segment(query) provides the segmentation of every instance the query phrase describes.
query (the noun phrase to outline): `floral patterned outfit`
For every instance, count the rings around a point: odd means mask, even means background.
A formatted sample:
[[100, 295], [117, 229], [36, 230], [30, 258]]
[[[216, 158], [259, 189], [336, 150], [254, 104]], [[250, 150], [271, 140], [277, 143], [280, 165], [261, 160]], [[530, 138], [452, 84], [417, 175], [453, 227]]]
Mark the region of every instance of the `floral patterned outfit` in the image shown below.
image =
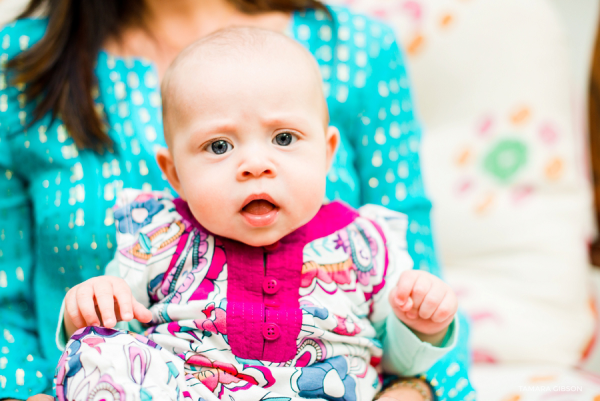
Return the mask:
[[196, 222], [184, 201], [163, 194], [124, 190], [115, 207], [118, 228], [116, 262], [119, 275], [128, 283], [136, 299], [152, 311], [153, 318], [145, 337], [121, 331], [91, 327], [80, 329], [69, 342], [57, 370], [57, 396], [59, 400], [173, 400], [189, 398], [193, 400], [284, 400], [314, 398], [353, 401], [370, 401], [382, 386], [375, 366], [383, 365], [388, 372], [401, 375], [413, 375], [424, 372], [453, 347], [458, 330], [457, 323], [452, 323], [446, 342], [440, 348], [421, 342], [395, 316], [388, 302], [389, 290], [395, 286], [401, 272], [412, 268], [412, 261], [406, 250], [406, 216], [370, 204], [358, 212], [338, 202], [326, 204], [310, 222], [268, 247], [255, 247], [211, 234]]

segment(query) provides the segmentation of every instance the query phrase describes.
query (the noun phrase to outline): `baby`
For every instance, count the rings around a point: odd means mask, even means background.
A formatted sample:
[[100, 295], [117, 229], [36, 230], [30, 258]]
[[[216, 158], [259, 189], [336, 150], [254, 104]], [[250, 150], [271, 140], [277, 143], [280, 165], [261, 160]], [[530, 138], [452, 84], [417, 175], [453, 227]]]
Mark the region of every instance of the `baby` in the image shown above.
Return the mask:
[[[252, 28], [231, 28], [212, 34], [184, 50], [167, 72], [162, 86], [165, 136], [169, 148], [158, 151], [157, 162], [179, 197], [175, 199], [165, 193], [124, 190], [115, 208], [118, 250], [107, 271], [114, 275], [93, 278], [71, 289], [65, 297], [63, 334], [70, 337], [56, 372], [56, 387], [58, 400], [260, 400], [283, 401], [314, 398], [333, 400], [372, 400], [381, 387], [380, 372], [408, 376], [422, 373], [453, 347], [458, 331], [456, 298], [448, 286], [433, 275], [412, 269], [405, 242], [406, 217], [373, 204], [356, 211], [339, 202], [323, 203], [327, 173], [340, 138], [336, 128], [330, 127], [317, 64], [302, 46], [281, 34]], [[119, 322], [135, 319], [147, 323], [144, 335], [112, 328]]]

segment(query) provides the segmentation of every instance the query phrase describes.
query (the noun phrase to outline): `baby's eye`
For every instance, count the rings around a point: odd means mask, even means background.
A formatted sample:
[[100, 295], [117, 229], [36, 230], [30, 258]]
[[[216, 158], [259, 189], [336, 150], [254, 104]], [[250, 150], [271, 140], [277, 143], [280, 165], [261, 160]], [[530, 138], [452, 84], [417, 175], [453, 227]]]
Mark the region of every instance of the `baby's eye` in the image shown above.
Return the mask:
[[228, 142], [224, 140], [217, 140], [213, 142], [207, 147], [207, 151], [219, 155], [223, 154], [233, 149], [233, 146]]
[[280, 146], [288, 146], [293, 143], [297, 140], [297, 138], [294, 134], [287, 132], [283, 132], [278, 134], [277, 134], [275, 138], [273, 139], [273, 143], [276, 144]]

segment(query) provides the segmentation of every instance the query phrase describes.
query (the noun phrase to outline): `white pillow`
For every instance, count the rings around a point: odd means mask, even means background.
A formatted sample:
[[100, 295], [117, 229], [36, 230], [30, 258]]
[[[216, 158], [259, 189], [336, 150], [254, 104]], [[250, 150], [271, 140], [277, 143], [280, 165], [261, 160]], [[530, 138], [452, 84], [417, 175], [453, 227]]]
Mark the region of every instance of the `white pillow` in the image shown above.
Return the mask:
[[27, 5], [28, 1], [24, 0], [0, 0], [0, 28], [5, 24], [9, 22], [14, 19], [17, 15], [21, 13]]
[[471, 369], [470, 376], [472, 383], [477, 389], [478, 400], [495, 401], [595, 401], [600, 395], [600, 383], [598, 376], [568, 367], [545, 364], [535, 365], [521, 364], [483, 365], [476, 365]]
[[590, 307], [589, 284], [586, 243], [589, 239], [590, 197], [583, 154], [574, 121], [573, 96], [564, 29], [550, 4], [543, 0], [517, 0], [473, 1], [439, 0], [402, 1], [390, 0], [353, 0], [352, 6], [384, 18], [395, 27], [407, 54], [417, 104], [424, 127], [422, 158], [426, 187], [434, 203], [433, 220], [436, 244], [448, 278], [459, 294], [461, 306], [473, 319], [472, 342], [476, 360], [550, 362], [575, 365], [593, 336], [594, 316]]

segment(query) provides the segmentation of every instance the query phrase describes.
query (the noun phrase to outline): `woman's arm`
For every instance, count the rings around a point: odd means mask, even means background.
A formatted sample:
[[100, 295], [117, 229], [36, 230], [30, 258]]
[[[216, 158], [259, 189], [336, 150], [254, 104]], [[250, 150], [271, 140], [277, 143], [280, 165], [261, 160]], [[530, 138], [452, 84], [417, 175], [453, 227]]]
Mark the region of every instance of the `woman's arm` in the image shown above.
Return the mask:
[[[47, 378], [52, 377], [53, 366], [40, 356], [38, 339], [36, 314], [33, 307], [32, 294], [35, 257], [33, 248], [31, 210], [25, 181], [20, 178], [11, 166], [11, 157], [5, 132], [0, 131], [0, 320], [2, 328], [0, 335], [0, 399], [5, 398], [25, 399], [31, 395], [51, 389], [51, 382]], [[3, 114], [0, 110], [0, 121], [5, 122]], [[6, 92], [0, 91], [0, 99]]]
[[0, 398], [26, 399], [31, 395], [51, 390], [52, 385], [48, 378], [52, 376], [53, 366], [40, 356], [36, 318], [31, 296], [33, 264], [34, 260], [31, 244], [31, 212], [25, 192], [24, 184], [6, 165], [5, 139], [0, 137], [0, 290], [0, 318], [2, 329], [0, 337]]
[[43, 315], [44, 311], [35, 311], [33, 304], [33, 282], [35, 259], [32, 209], [26, 180], [20, 173], [17, 165], [13, 162], [10, 142], [12, 136], [21, 134], [24, 129], [20, 117], [19, 97], [22, 93], [21, 89], [10, 85], [10, 81], [5, 69], [5, 61], [15, 56], [26, 44], [24, 40], [30, 37], [30, 29], [39, 30], [39, 24], [30, 25], [26, 23], [9, 26], [0, 31], [0, 285], [0, 320], [2, 329], [0, 335], [0, 398], [26, 399], [36, 394], [51, 391], [54, 365], [41, 356], [38, 338], [36, 312]]
[[[359, 173], [362, 204], [370, 203], [379, 204], [406, 214], [408, 218], [407, 244], [409, 253], [414, 262], [414, 268], [442, 276], [433, 245], [430, 216], [431, 204], [425, 193], [420, 169], [419, 148], [421, 136], [421, 128], [416, 118], [405, 64], [391, 29], [382, 26], [379, 55], [371, 59], [371, 74], [364, 89], [364, 109], [362, 113], [362, 124], [356, 124], [350, 138], [357, 150], [356, 168]], [[473, 400], [475, 395], [468, 379], [469, 353], [467, 344], [468, 336], [468, 322], [460, 315], [461, 331], [457, 346], [427, 372], [427, 380], [434, 389], [445, 395], [451, 390], [456, 399]]]

